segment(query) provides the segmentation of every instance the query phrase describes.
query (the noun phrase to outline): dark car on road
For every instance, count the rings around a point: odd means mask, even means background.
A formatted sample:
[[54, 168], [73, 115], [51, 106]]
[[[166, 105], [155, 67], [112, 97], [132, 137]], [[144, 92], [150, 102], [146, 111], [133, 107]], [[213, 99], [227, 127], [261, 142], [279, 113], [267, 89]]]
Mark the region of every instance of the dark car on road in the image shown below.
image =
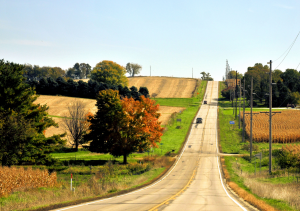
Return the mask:
[[204, 101], [204, 104], [207, 104], [207, 101]]
[[197, 118], [196, 121], [197, 125], [199, 123], [202, 123], [202, 118]]

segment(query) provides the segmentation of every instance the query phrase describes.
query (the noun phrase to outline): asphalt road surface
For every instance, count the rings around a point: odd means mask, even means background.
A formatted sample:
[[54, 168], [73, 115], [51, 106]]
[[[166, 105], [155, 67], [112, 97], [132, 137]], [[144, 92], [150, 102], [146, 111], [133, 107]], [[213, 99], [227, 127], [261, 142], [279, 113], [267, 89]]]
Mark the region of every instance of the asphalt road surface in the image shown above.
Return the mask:
[[218, 88], [218, 82], [209, 81], [207, 87], [204, 100], [207, 100], [207, 104], [203, 104], [196, 117], [203, 117], [202, 125], [194, 123], [188, 140], [182, 153], [179, 157], [176, 163], [167, 174], [167, 175], [157, 182], [147, 187], [127, 194], [73, 206], [59, 209], [60, 210], [81, 211], [81, 210], [90, 211], [102, 210], [105, 211], [132, 211], [139, 210], [191, 211], [195, 210], [228, 211], [233, 211], [248, 210], [248, 208], [227, 190], [225, 188], [220, 176], [219, 162], [217, 144], [217, 110]]

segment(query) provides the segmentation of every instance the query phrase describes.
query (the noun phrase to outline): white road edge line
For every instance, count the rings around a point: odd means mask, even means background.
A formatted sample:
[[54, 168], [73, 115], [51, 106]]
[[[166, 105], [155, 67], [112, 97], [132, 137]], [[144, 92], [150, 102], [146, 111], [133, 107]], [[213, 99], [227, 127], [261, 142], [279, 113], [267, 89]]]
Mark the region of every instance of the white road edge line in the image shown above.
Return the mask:
[[[61, 211], [70, 209], [87, 205], [103, 201], [107, 200], [124, 196], [139, 192], [140, 191], [147, 189], [151, 187], [164, 180], [173, 170], [176, 166], [180, 159], [189, 141], [191, 132], [193, 128], [193, 126], [192, 125], [191, 129], [187, 142], [185, 144], [184, 148], [181, 153], [175, 164], [171, 170], [169, 171], [167, 175], [166, 175], [161, 179], [153, 184], [146, 187], [138, 190], [136, 191], [130, 192], [126, 194], [119, 195], [114, 197], [108, 198], [103, 199], [95, 201], [82, 204], [69, 207], [61, 209], [54, 209], [57, 211]], [[199, 110], [196, 114], [194, 118], [192, 123], [190, 124], [194, 124], [193, 123], [197, 117], [201, 110], [202, 104], [201, 105]], [[208, 87], [208, 84], [207, 85]]]
[[[219, 162], [219, 157], [218, 153], [219, 155], [218, 142], [218, 130], [217, 125], [218, 121], [216, 121], [216, 140], [217, 156], [217, 161], [219, 173], [221, 183], [223, 188], [230, 199], [236, 203], [239, 207], [245, 211], [246, 211], [248, 210], [241, 205], [234, 199], [230, 196], [225, 187], [223, 183], [223, 182], [220, 169]], [[217, 103], [217, 108], [216, 110], [217, 114], [216, 119], [218, 116], [218, 100]], [[218, 84], [219, 86], [219, 81]], [[218, 92], [217, 94], [219, 94]], [[218, 89], [218, 86], [217, 87]]]

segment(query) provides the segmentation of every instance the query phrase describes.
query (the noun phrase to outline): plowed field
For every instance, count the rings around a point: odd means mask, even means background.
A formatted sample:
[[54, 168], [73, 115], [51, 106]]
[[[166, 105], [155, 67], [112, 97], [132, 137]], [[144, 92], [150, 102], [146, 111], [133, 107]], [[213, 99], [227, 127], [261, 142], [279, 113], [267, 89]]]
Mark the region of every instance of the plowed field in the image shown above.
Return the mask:
[[147, 87], [151, 97], [154, 93], [158, 95], [155, 97], [162, 98], [191, 98], [194, 91], [196, 87], [197, 81], [197, 79], [185, 78], [162, 77], [130, 77], [129, 80], [129, 87], [134, 86], [138, 88], [139, 90], [139, 87]]
[[[47, 104], [49, 107], [48, 114], [54, 116], [59, 116], [61, 117], [68, 116], [68, 107], [73, 101], [78, 100], [79, 100], [85, 103], [86, 108], [86, 112], [92, 112], [93, 114], [97, 111], [97, 107], [95, 105], [97, 100], [78, 98], [69, 97], [57, 96], [53, 96], [41, 95], [34, 103], [38, 103], [42, 105]], [[160, 121], [162, 121], [162, 125], [164, 125], [168, 123], [170, 117], [171, 117], [172, 113], [181, 111], [185, 109], [186, 108], [180, 107], [179, 107], [160, 106], [159, 112], [161, 113]], [[46, 136], [48, 137], [54, 134], [57, 134], [64, 133], [64, 129], [62, 125], [62, 118], [54, 118], [53, 116], [54, 121], [58, 123], [59, 124], [59, 128], [51, 127], [46, 131]]]

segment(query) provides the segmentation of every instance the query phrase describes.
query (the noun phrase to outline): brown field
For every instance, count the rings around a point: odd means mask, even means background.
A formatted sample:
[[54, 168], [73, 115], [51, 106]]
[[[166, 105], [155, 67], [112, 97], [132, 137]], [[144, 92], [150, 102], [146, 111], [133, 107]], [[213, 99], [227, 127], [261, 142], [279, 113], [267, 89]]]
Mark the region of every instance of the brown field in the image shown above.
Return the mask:
[[[147, 87], [151, 97], [154, 93], [158, 95], [155, 97], [162, 98], [188, 98], [192, 97], [193, 93], [195, 90], [197, 82], [197, 79], [187, 78], [164, 77], [160, 77], [156, 76], [150, 77], [137, 76], [135, 77], [128, 77], [129, 83], [129, 87], [134, 86], [138, 88], [143, 87]], [[79, 79], [87, 83], [89, 79]], [[78, 80], [73, 80], [76, 81], [80, 81]]]
[[134, 86], [138, 88], [139, 90], [139, 87], [147, 87], [151, 96], [153, 95], [152, 94], [156, 93], [158, 98], [191, 98], [196, 87], [197, 81], [197, 79], [187, 78], [162, 77], [129, 77], [129, 87]]
[[[61, 117], [68, 116], [68, 106], [70, 106], [73, 101], [78, 100], [79, 100], [85, 103], [86, 109], [86, 113], [89, 112], [95, 114], [97, 110], [96, 104], [96, 100], [91, 99], [75, 98], [71, 97], [55, 96], [40, 95], [40, 97], [34, 102], [42, 105], [47, 104], [49, 107], [48, 114], [52, 116], [57, 116]], [[173, 112], [180, 112], [178, 111], [183, 110], [186, 108], [180, 107], [176, 107], [160, 106], [159, 113], [161, 113], [161, 116], [159, 120], [161, 121], [163, 125], [167, 124]], [[46, 130], [46, 137], [52, 136], [54, 134], [60, 134], [65, 132], [62, 121], [62, 118], [51, 117], [53, 118], [55, 122], [59, 124], [59, 128], [51, 127]]]
[[0, 167], [0, 179], [1, 183], [0, 190], [0, 197], [6, 196], [10, 194], [10, 193], [14, 191], [23, 190], [27, 188], [48, 187], [52, 187], [56, 185], [57, 181], [56, 171], [50, 175], [49, 176], [48, 170], [40, 170], [38, 169], [34, 170], [30, 168], [29, 167], [26, 171], [22, 166], [21, 168], [11, 167], [12, 168], [6, 167]]
[[[300, 110], [286, 110], [276, 114], [272, 118], [272, 133], [273, 143], [292, 143], [300, 141]], [[259, 114], [253, 115], [253, 141], [260, 142], [269, 142], [269, 116], [260, 112]], [[246, 123], [246, 132], [249, 137], [250, 133], [250, 115], [246, 115], [245, 119]]]

